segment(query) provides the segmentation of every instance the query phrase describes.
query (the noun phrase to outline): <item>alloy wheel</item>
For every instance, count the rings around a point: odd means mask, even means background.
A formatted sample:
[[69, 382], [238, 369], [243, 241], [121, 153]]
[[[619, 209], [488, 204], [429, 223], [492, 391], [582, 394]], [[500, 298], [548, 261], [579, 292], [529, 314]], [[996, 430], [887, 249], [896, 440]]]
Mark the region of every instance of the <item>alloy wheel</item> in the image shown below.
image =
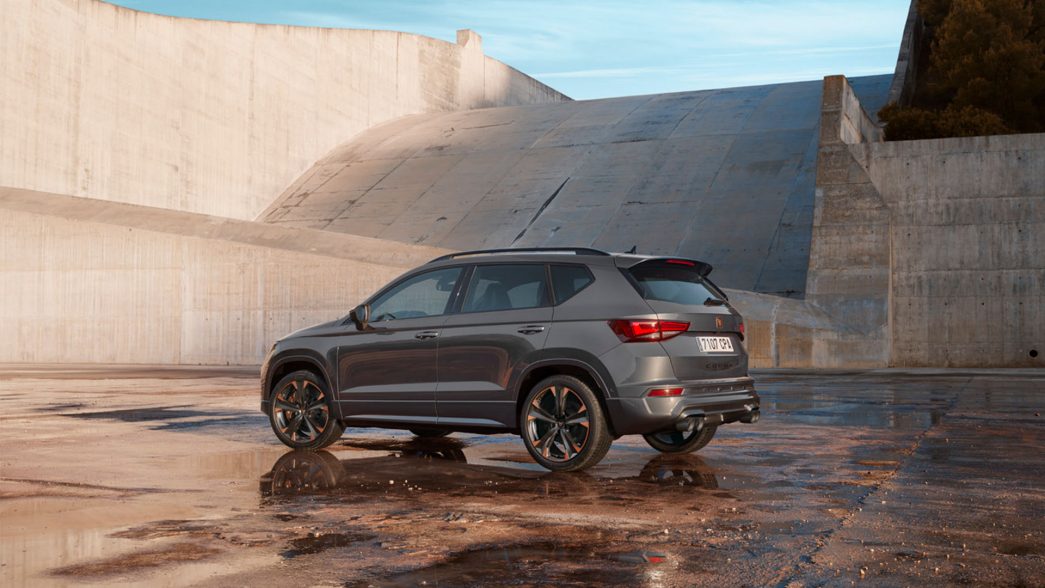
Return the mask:
[[317, 440], [330, 424], [330, 414], [324, 391], [315, 383], [304, 379], [291, 381], [276, 393], [273, 404], [274, 423], [281, 433], [294, 443], [307, 443]]
[[540, 391], [534, 396], [527, 409], [526, 434], [531, 445], [547, 460], [557, 462], [566, 462], [573, 459], [584, 450], [588, 440], [591, 425], [588, 408], [582, 398], [573, 390], [565, 386], [553, 385]]

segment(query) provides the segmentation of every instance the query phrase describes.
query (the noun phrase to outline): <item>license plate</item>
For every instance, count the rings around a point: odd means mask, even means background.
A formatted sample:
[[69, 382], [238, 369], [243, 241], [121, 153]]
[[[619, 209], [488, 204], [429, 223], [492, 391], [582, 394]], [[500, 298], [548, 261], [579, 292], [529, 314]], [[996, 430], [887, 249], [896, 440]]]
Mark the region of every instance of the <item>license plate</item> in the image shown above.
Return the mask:
[[701, 352], [708, 353], [726, 353], [734, 351], [730, 337], [718, 337], [702, 336], [696, 338]]

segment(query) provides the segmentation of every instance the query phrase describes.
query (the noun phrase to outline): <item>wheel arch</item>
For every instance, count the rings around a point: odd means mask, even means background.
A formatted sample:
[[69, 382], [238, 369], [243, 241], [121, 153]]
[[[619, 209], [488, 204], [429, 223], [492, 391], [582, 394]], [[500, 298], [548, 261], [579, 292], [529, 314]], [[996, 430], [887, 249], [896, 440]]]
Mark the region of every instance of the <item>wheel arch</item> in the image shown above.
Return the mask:
[[563, 375], [575, 377], [589, 385], [597, 398], [606, 420], [607, 425], [613, 437], [617, 437], [607, 403], [607, 398], [613, 393], [613, 389], [609, 387], [608, 380], [601, 374], [597, 368], [585, 361], [577, 358], [558, 357], [542, 359], [531, 364], [520, 374], [515, 385], [516, 399], [516, 430], [520, 429], [519, 415], [530, 389], [540, 381], [554, 375]]
[[273, 361], [268, 373], [265, 384], [266, 400], [270, 400], [272, 395], [275, 384], [288, 374], [301, 370], [310, 371], [323, 379], [331, 394], [336, 398], [336, 392], [334, 388], [334, 382], [322, 361], [308, 354], [300, 353], [293, 353], [280, 357]]

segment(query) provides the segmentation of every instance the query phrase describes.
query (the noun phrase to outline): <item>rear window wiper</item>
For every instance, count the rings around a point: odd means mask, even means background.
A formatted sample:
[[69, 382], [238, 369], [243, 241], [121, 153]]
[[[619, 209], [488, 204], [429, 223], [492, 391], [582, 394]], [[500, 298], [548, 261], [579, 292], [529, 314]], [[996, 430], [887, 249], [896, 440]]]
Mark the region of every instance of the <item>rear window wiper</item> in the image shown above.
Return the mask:
[[709, 297], [702, 303], [706, 306], [721, 306], [725, 304], [725, 301]]

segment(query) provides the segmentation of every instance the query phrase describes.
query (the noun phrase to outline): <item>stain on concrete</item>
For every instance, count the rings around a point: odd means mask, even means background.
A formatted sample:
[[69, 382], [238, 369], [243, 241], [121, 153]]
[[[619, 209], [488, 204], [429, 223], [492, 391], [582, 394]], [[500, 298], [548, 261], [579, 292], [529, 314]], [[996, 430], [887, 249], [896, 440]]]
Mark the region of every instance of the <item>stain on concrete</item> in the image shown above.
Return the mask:
[[75, 577], [100, 577], [138, 572], [152, 568], [182, 563], [198, 561], [221, 553], [217, 549], [193, 543], [179, 543], [163, 548], [139, 551], [103, 560], [83, 563], [60, 568], [53, 571], [53, 575]]

